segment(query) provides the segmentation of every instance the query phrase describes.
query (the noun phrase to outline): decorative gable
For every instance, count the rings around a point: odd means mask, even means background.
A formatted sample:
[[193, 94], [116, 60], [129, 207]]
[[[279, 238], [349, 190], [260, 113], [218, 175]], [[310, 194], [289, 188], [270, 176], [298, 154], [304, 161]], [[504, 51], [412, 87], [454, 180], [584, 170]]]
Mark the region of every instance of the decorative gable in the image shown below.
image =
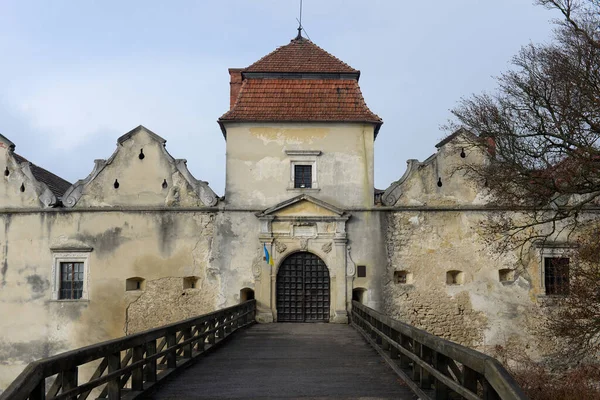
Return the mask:
[[303, 194], [290, 199], [276, 205], [258, 214], [259, 217], [267, 217], [265, 216], [280, 217], [341, 217], [344, 215], [344, 211], [330, 204], [308, 195]]
[[345, 240], [346, 236], [345, 223], [351, 216], [342, 210], [330, 204], [308, 195], [304, 194], [284, 201], [256, 215], [261, 222], [260, 233], [262, 241], [269, 238], [290, 239], [298, 238], [309, 239], [336, 239]]
[[141, 125], [118, 139], [116, 150], [108, 160], [96, 160], [94, 169], [88, 177], [75, 183], [65, 194], [63, 202], [68, 207], [105, 207], [134, 205], [159, 207], [170, 206], [215, 206], [219, 198], [210, 188], [206, 182], [195, 179], [187, 169], [186, 160], [173, 158], [167, 151], [165, 147], [166, 140]]
[[4, 167], [2, 173], [3, 179], [3, 183], [0, 187], [0, 207], [5, 208], [52, 207], [59, 204], [59, 199], [62, 193], [70, 184], [61, 178], [31, 163], [27, 160], [14, 152], [16, 146], [11, 141], [2, 135], [0, 135], [0, 160], [4, 161]]

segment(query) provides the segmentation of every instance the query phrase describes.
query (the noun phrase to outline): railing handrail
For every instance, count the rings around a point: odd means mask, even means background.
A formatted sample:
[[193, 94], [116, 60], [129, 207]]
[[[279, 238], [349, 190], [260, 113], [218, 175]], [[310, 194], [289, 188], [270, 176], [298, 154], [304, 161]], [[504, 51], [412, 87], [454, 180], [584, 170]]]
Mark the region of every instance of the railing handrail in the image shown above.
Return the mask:
[[[392, 318], [353, 300], [352, 318], [355, 324], [355, 318], [363, 319], [363, 322], [369, 325], [367, 328], [375, 332], [380, 341], [387, 341], [388, 345], [396, 348], [402, 353], [402, 344], [390, 337], [357, 314], [356, 309], [374, 319], [384, 326], [406, 337], [431, 350], [436, 354], [440, 354], [467, 367], [483, 377], [501, 399], [512, 400], [525, 400], [527, 397], [513, 377], [495, 358], [475, 350], [436, 336], [413, 326]], [[443, 381], [445, 377], [439, 377]]]
[[[37, 387], [43, 383], [46, 378], [69, 370], [90, 362], [101, 359], [122, 351], [144, 346], [148, 343], [192, 328], [210, 322], [214, 323], [215, 328], [200, 333], [187, 341], [192, 345], [201, 340], [205, 340], [209, 335], [222, 330], [220, 340], [227, 334], [223, 330], [233, 323], [251, 313], [253, 322], [256, 309], [256, 300], [249, 300], [247, 302], [167, 325], [76, 349], [65, 352], [29, 363], [26, 367], [0, 396], [0, 400], [14, 400], [27, 399]], [[174, 353], [188, 343], [167, 344], [164, 354], [171, 349]], [[240, 313], [235, 319], [227, 320], [225, 316], [230, 316], [235, 313]], [[237, 324], [236, 328], [247, 325], [251, 319], [246, 318], [244, 325]], [[151, 360], [159, 357], [146, 355]], [[226, 321], [228, 326], [224, 326]]]

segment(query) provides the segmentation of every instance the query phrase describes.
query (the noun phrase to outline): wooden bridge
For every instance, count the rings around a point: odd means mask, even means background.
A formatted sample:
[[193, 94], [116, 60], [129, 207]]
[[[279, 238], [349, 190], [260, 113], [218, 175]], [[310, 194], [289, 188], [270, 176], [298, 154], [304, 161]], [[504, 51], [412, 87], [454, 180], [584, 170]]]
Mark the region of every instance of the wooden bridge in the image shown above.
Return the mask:
[[277, 398], [412, 399], [527, 399], [513, 379], [495, 359], [394, 320], [357, 302], [353, 302], [352, 326], [331, 324], [276, 324], [258, 325], [254, 323], [256, 302], [252, 300], [242, 304], [195, 318], [122, 338], [75, 350], [31, 363], [1, 396], [0, 400], [77, 399], [97, 398], [120, 399], [148, 398], [153, 399]]

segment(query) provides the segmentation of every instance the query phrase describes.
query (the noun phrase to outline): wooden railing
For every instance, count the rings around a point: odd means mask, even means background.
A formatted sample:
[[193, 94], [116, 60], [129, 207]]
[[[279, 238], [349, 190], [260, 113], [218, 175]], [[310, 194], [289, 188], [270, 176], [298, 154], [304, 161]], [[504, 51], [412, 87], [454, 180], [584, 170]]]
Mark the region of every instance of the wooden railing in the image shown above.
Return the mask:
[[[254, 299], [241, 304], [176, 323], [136, 334], [78, 349], [30, 363], [11, 385], [0, 396], [0, 400], [87, 399], [94, 390], [94, 397], [113, 399], [134, 399], [179, 368], [189, 364], [194, 359], [212, 348], [238, 329], [255, 322], [256, 303]], [[93, 371], [95, 366], [95, 371], [86, 383], [79, 383], [86, 370]]]
[[514, 379], [497, 360], [484, 354], [430, 334], [412, 326], [390, 318], [353, 300], [351, 316], [352, 325], [366, 338], [396, 372], [421, 399], [449, 399], [462, 398], [472, 400], [518, 400], [527, 400], [526, 396]]

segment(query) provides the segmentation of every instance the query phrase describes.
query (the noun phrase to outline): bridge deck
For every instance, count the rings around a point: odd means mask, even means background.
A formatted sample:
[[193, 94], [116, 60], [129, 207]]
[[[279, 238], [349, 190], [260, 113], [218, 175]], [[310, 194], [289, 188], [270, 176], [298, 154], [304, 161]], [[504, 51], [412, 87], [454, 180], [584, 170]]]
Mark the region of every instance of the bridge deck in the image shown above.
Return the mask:
[[326, 324], [278, 324], [256, 325], [235, 334], [228, 343], [201, 359], [197, 363], [161, 385], [151, 399], [198, 399], [231, 398], [243, 399], [262, 398], [294, 398], [313, 399], [330, 398], [355, 399], [414, 399], [415, 397], [409, 389], [355, 330], [348, 325]]

